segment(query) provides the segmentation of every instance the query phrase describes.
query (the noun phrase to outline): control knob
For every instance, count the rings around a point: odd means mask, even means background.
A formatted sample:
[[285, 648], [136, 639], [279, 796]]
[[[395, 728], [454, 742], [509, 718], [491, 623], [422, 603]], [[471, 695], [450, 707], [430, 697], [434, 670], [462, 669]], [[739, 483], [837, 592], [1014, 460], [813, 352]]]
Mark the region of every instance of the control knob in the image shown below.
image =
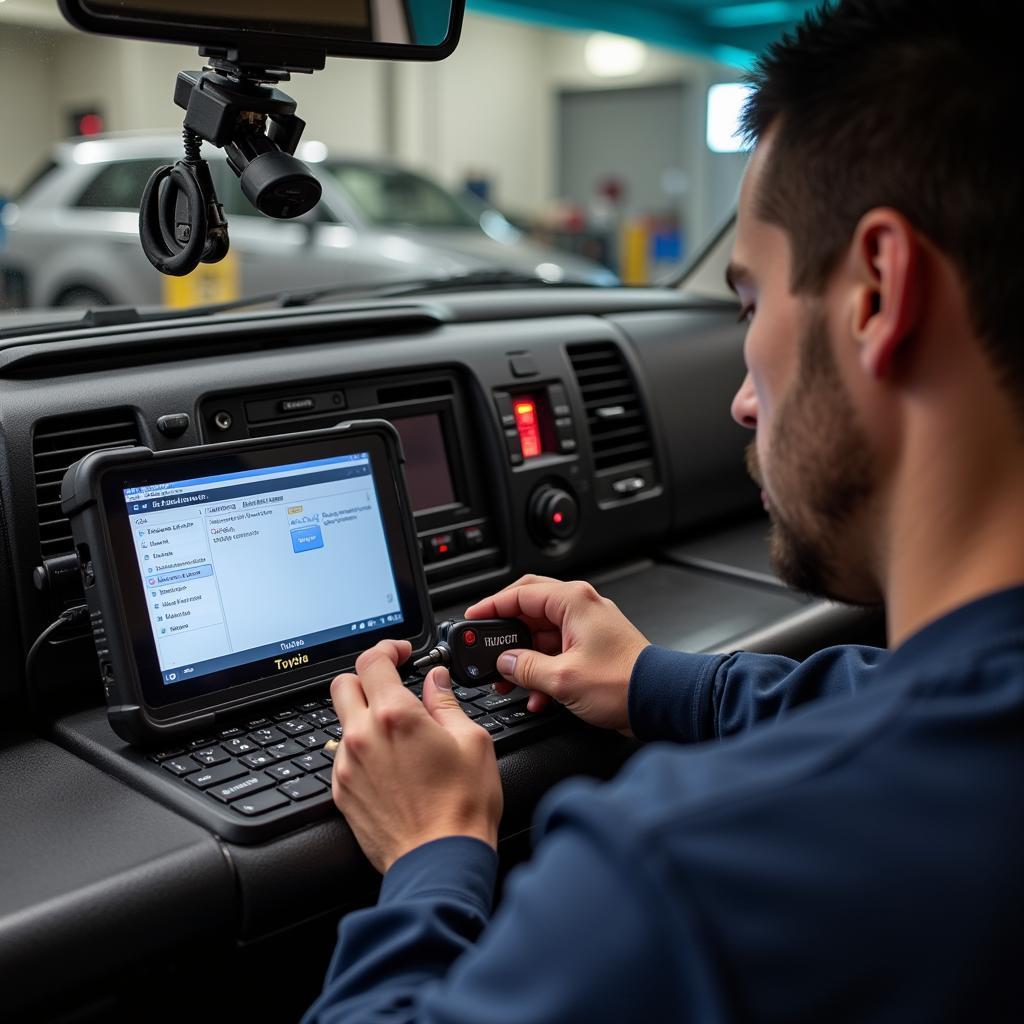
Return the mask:
[[528, 507], [528, 521], [531, 530], [537, 538], [546, 543], [567, 540], [577, 531], [579, 518], [579, 506], [574, 496], [568, 490], [548, 484], [539, 487], [531, 496]]

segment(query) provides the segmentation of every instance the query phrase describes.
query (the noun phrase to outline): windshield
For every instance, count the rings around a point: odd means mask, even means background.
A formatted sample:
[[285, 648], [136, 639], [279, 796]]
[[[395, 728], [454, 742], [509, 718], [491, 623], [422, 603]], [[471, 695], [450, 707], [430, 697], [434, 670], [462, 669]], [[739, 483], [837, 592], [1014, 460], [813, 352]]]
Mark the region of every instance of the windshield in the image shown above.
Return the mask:
[[352, 203], [367, 220], [376, 225], [433, 228], [463, 228], [479, 230], [479, 218], [475, 217], [450, 194], [438, 185], [419, 175], [401, 169], [353, 164], [334, 163], [326, 168], [351, 199]]
[[279, 83], [307, 125], [296, 151], [324, 188], [318, 208], [293, 220], [274, 220], [255, 209], [221, 151], [206, 143], [203, 150], [228, 221], [229, 256], [183, 277], [163, 276], [147, 261], [138, 238], [138, 204], [152, 170], [182, 158], [182, 109], [172, 101], [177, 74], [203, 65], [193, 47], [91, 35], [70, 29], [53, 0], [0, 0], [0, 130], [0, 314], [4, 329], [51, 312], [130, 306], [142, 310], [177, 310], [284, 292], [294, 296], [340, 289], [345, 298], [447, 277], [476, 288], [497, 281], [583, 286], [644, 285], [669, 280], [720, 226], [733, 208], [746, 156], [729, 137], [736, 120], [709, 105], [722, 86], [735, 86], [743, 73], [728, 53], [695, 52], [681, 40], [607, 36], [600, 25], [567, 28], [557, 6], [539, 15], [526, 6], [507, 9], [517, 17], [497, 17], [469, 5], [458, 50], [440, 63], [329, 59], [325, 70]]

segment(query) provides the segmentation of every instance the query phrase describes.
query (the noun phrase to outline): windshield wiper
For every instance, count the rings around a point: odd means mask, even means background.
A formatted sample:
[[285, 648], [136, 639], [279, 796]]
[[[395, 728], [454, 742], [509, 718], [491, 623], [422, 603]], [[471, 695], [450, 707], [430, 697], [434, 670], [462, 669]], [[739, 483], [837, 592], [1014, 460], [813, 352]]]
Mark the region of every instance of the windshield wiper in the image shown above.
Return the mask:
[[358, 294], [376, 298], [383, 298], [492, 287], [596, 287], [582, 282], [551, 282], [534, 275], [512, 271], [487, 269], [442, 277], [415, 278], [403, 281], [388, 282], [374, 287], [343, 285], [329, 286], [304, 292], [282, 293], [277, 304], [284, 307], [303, 306], [325, 298], [350, 294]]

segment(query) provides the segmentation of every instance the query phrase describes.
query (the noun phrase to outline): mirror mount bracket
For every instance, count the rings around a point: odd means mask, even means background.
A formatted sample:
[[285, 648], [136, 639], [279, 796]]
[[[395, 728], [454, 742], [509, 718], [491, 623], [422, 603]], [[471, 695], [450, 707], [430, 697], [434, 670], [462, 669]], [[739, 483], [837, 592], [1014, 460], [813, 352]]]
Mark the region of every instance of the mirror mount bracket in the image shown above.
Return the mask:
[[281, 71], [272, 78], [265, 68], [256, 72], [222, 59], [215, 59], [204, 71], [182, 71], [177, 74], [173, 101], [186, 112], [183, 126], [194, 131], [204, 140], [219, 148], [226, 148], [242, 134], [258, 126], [261, 130], [268, 120], [272, 130], [277, 129], [275, 140], [279, 148], [293, 154], [305, 124], [295, 116], [296, 101], [269, 83], [287, 80], [288, 72]]
[[243, 48], [239, 46], [204, 46], [199, 48], [199, 55], [206, 58], [212, 67], [222, 67], [226, 70], [236, 69], [253, 80], [272, 81], [285, 81], [294, 73], [310, 73], [326, 68], [326, 51], [314, 49], [284, 49], [247, 46]]
[[201, 71], [180, 71], [175, 82], [174, 103], [186, 111], [183, 123], [184, 160], [156, 169], [146, 188], [140, 210], [140, 236], [145, 253], [156, 270], [178, 277], [192, 272], [200, 262], [215, 263], [228, 254], [228, 227], [208, 166], [200, 154], [203, 141], [225, 150], [229, 167], [239, 178], [243, 194], [263, 214], [283, 220], [298, 217], [312, 209], [321, 198], [322, 186], [310, 169], [293, 155], [306, 125], [295, 113], [297, 103], [273, 84], [287, 80], [295, 69], [234, 60], [207, 52], [208, 65]]

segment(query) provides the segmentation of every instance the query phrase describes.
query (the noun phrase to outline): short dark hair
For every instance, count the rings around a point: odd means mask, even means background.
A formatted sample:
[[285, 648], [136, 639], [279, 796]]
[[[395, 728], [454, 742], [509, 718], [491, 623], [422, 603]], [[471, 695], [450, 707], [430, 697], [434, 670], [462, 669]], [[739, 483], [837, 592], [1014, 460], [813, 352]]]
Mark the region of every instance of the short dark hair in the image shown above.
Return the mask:
[[757, 202], [759, 215], [787, 231], [793, 249], [793, 292], [820, 294], [849, 243], [860, 218], [873, 207], [896, 208], [959, 268], [973, 324], [999, 373], [1017, 396], [1024, 397], [1024, 347], [1021, 337], [1024, 267], [1022, 200], [1024, 169], [1012, 153], [1020, 126], [1019, 78], [1008, 35], [1016, 38], [1015, 23], [999, 30], [1008, 10], [1004, 0], [841, 0], [818, 7], [763, 54], [748, 79], [754, 88], [744, 112], [743, 131], [751, 144], [773, 129], [773, 149], [765, 167]]

